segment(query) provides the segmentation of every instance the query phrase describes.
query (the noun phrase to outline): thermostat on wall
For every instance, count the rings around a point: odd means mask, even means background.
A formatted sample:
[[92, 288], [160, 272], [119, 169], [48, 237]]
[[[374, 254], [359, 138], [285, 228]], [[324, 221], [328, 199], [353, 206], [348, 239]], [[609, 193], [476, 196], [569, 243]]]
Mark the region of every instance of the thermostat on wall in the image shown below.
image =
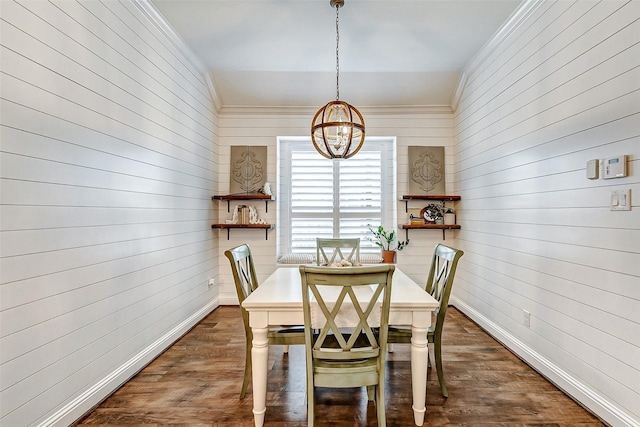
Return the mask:
[[606, 179], [618, 178], [627, 176], [626, 163], [626, 155], [614, 157], [603, 159], [603, 178]]

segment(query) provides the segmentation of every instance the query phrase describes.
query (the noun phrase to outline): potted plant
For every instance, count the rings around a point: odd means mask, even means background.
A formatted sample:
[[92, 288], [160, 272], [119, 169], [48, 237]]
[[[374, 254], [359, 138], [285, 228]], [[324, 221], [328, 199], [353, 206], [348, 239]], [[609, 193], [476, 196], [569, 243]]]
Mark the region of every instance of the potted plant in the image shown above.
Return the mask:
[[401, 241], [397, 239], [395, 230], [389, 231], [385, 230], [381, 224], [376, 228], [368, 224], [369, 231], [373, 234], [373, 237], [366, 238], [381, 248], [382, 250], [383, 263], [394, 263], [396, 251], [402, 251], [409, 243], [409, 238], [405, 241]]

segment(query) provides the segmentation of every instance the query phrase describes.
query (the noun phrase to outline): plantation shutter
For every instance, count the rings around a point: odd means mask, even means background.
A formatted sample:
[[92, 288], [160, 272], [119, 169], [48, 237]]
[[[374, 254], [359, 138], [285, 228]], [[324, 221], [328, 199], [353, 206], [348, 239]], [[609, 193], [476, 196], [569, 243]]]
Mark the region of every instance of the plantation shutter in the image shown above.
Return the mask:
[[395, 148], [396, 142], [394, 137], [369, 137], [364, 147], [352, 158], [339, 160], [327, 159], [316, 152], [309, 137], [278, 137], [278, 166], [277, 260], [284, 264], [309, 262], [316, 255], [316, 238], [360, 238], [361, 255], [379, 256], [379, 248], [367, 239], [370, 235], [367, 225], [391, 227], [396, 224], [396, 159]]
[[[365, 239], [368, 231], [367, 224], [381, 224], [381, 166], [381, 151], [362, 151], [352, 158], [345, 160], [328, 160], [314, 151], [302, 150], [292, 150], [290, 183], [291, 193], [290, 209], [291, 225], [291, 253], [315, 253], [315, 238], [350, 238], [354, 237]], [[363, 240], [362, 246], [367, 247], [367, 242]]]

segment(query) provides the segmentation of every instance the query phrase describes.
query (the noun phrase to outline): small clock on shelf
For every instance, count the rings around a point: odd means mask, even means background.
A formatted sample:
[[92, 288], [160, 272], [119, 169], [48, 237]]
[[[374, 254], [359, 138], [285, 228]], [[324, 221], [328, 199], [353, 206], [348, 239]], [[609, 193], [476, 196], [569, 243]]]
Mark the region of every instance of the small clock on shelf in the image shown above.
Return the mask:
[[442, 224], [444, 216], [444, 209], [442, 204], [429, 204], [421, 210], [420, 216], [423, 218], [426, 224]]

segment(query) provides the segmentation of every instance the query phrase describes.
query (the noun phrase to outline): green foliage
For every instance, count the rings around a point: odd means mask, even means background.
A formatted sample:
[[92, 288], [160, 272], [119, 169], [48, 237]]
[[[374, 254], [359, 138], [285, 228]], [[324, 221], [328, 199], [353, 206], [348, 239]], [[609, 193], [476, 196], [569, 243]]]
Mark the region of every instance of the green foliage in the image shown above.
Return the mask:
[[409, 238], [405, 241], [400, 241], [397, 239], [395, 230], [390, 231], [386, 231], [382, 225], [375, 227], [368, 225], [367, 227], [374, 237], [367, 237], [367, 239], [375, 244], [385, 251], [394, 251], [392, 250], [400, 251], [404, 249], [409, 243]]
[[439, 218], [443, 218], [445, 211], [446, 213], [444, 202], [440, 204], [429, 204], [425, 209], [425, 213], [427, 217], [434, 221]]

